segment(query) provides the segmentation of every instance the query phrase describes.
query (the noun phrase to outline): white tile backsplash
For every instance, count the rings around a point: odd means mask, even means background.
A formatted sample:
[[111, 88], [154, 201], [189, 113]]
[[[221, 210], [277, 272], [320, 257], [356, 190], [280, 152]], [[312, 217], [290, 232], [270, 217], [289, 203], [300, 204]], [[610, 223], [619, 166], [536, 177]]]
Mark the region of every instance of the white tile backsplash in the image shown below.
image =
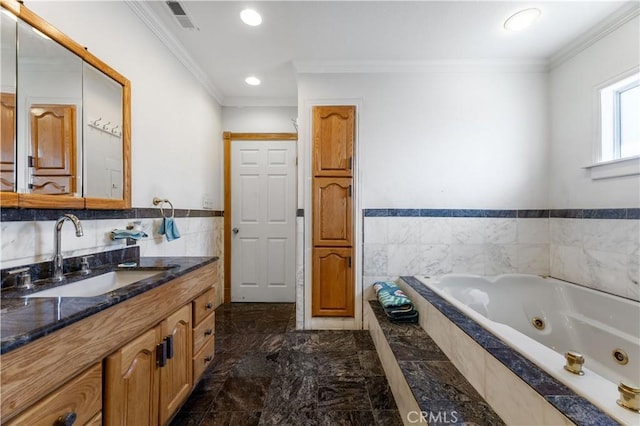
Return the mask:
[[388, 259], [387, 244], [368, 243], [363, 246], [363, 268], [365, 276], [370, 276], [383, 275], [387, 274], [388, 268]]
[[640, 243], [640, 220], [602, 219], [578, 219], [550, 218], [551, 239], [550, 252], [550, 276], [640, 301], [640, 274], [639, 270], [640, 256], [638, 247]]
[[509, 273], [524, 273], [550, 276], [639, 300], [640, 294], [640, 221], [627, 219], [523, 218], [443, 217], [364, 217], [364, 281], [369, 282], [373, 276], [438, 275], [453, 272], [486, 275]]
[[387, 244], [388, 222], [388, 217], [370, 217], [365, 220], [363, 226], [364, 237], [365, 241], [369, 244]]
[[438, 244], [449, 245], [452, 243], [453, 233], [453, 229], [452, 227], [454, 218], [432, 218], [428, 217], [426, 218], [421, 218], [419, 222], [419, 242], [423, 244]]
[[517, 220], [511, 218], [507, 219], [499, 218], [479, 218], [478, 221], [481, 227], [483, 234], [483, 242], [490, 244], [499, 244], [503, 245], [508, 244], [515, 244], [517, 240]]
[[[222, 244], [216, 244], [216, 222], [222, 219], [218, 217], [199, 217], [195, 218], [176, 218], [181, 238], [168, 242], [165, 237], [157, 234], [160, 219], [141, 219], [143, 230], [150, 236], [138, 241], [142, 256], [220, 256], [222, 252]], [[0, 258], [3, 268], [50, 260], [53, 254], [55, 221], [8, 221], [1, 224], [1, 247]], [[81, 220], [84, 235], [76, 238], [74, 225], [65, 221], [61, 232], [62, 252], [65, 257], [112, 250], [126, 247], [125, 240], [112, 241], [109, 233], [116, 228], [124, 229], [134, 219], [120, 219], [88, 220]]]
[[485, 268], [485, 244], [454, 244], [452, 247], [452, 272], [476, 274], [483, 275]]
[[387, 242], [391, 244], [399, 244], [403, 245], [410, 244], [417, 244], [419, 239], [420, 218], [412, 217], [388, 217], [387, 220], [388, 223], [387, 228]]
[[452, 244], [465, 245], [481, 244], [486, 241], [486, 237], [483, 226], [484, 218], [452, 218]]
[[517, 220], [517, 244], [549, 244], [549, 218], [521, 218]]

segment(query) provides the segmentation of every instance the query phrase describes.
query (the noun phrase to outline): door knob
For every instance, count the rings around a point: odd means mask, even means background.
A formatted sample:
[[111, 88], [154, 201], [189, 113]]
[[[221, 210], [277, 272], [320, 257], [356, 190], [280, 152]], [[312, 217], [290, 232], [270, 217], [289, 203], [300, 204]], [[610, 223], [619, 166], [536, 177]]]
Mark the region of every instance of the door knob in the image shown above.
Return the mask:
[[233, 233], [236, 234], [240, 231], [239, 230], [237, 227], [234, 227], [232, 230]]

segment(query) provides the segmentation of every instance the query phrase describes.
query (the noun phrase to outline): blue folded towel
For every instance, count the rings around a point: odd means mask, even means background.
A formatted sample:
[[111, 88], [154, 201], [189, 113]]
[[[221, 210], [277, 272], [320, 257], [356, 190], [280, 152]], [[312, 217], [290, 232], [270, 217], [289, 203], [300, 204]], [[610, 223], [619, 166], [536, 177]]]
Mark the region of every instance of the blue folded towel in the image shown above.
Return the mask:
[[178, 230], [177, 226], [173, 217], [169, 218], [164, 218], [162, 222], [158, 231], [159, 235], [165, 235], [167, 241], [171, 241], [177, 239], [181, 236]]
[[373, 284], [378, 299], [384, 308], [394, 307], [403, 307], [407, 306], [414, 307], [411, 301], [395, 283], [388, 281], [384, 282], [380, 281]]
[[394, 282], [388, 281], [380, 281], [373, 284], [377, 298], [389, 320], [396, 323], [417, 323], [419, 315], [412, 302], [406, 295]]
[[111, 231], [111, 239], [116, 240], [130, 238], [135, 240], [139, 240], [141, 238], [149, 236], [144, 232], [139, 230], [115, 229]]

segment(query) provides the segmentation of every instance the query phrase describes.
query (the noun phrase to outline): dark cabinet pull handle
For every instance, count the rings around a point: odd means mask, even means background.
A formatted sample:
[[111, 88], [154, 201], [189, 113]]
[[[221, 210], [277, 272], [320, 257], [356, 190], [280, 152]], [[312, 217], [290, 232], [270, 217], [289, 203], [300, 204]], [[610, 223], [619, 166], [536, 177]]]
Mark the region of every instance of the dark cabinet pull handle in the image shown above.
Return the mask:
[[205, 362], [206, 363], [207, 363], [211, 361], [212, 361], [213, 357], [214, 356], [208, 355], [210, 356], [206, 356], [204, 360]]
[[166, 365], [167, 361], [167, 343], [168, 342], [164, 341], [163, 342], [157, 345], [157, 364], [159, 367], [163, 367]]
[[74, 412], [70, 412], [65, 414], [57, 419], [54, 426], [72, 426], [76, 420], [78, 415]]
[[204, 335], [207, 336], [212, 335], [213, 331], [212, 329], [207, 329], [206, 331], [205, 329]]
[[210, 302], [205, 305], [206, 309], [211, 309], [213, 306], [214, 305]]
[[167, 352], [166, 350], [167, 355], [167, 359], [172, 359], [174, 355], [174, 336], [172, 335], [167, 335], [164, 340], [166, 341], [167, 345]]

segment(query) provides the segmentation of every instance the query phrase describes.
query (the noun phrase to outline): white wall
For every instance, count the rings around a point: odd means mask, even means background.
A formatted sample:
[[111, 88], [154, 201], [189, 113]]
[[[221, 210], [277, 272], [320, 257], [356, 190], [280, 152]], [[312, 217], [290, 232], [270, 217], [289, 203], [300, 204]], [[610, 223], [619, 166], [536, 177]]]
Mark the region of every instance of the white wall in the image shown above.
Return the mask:
[[222, 127], [224, 131], [248, 133], [296, 133], [292, 120], [297, 118], [297, 107], [228, 107], [226, 106], [222, 108]]
[[582, 168], [593, 163], [593, 154], [596, 141], [596, 86], [640, 64], [640, 23], [637, 17], [554, 69], [550, 73], [550, 117], [551, 130], [550, 175], [550, 208], [616, 208], [637, 207], [640, 203], [640, 176], [617, 178], [592, 181], [587, 171]]
[[222, 210], [222, 141], [221, 108], [193, 76], [144, 25], [124, 2], [81, 2], [57, 1], [53, 2], [28, 2], [27, 6], [36, 13], [81, 44], [130, 80], [132, 87], [132, 203], [134, 207], [152, 207], [152, 198], [156, 196], [170, 199], [176, 208], [202, 209], [203, 195], [213, 200], [215, 210]]
[[546, 74], [531, 72], [519, 73], [453, 72], [389, 74], [300, 75], [298, 79], [301, 132], [301, 145], [308, 146], [308, 141], [302, 141], [303, 137], [308, 138], [310, 105], [328, 99], [362, 99], [362, 107], [358, 114], [358, 134], [357, 160], [362, 179], [359, 183], [364, 208], [442, 208], [509, 209], [543, 208], [547, 206], [547, 171], [548, 139]]
[[[640, 204], [640, 175], [594, 180], [583, 167], [592, 164], [597, 144], [597, 86], [640, 64], [640, 18], [636, 17], [552, 70], [550, 74], [550, 118], [551, 132], [550, 169], [550, 208], [638, 208]], [[551, 218], [550, 223], [550, 274], [555, 277], [638, 300], [640, 296], [640, 220]]]

